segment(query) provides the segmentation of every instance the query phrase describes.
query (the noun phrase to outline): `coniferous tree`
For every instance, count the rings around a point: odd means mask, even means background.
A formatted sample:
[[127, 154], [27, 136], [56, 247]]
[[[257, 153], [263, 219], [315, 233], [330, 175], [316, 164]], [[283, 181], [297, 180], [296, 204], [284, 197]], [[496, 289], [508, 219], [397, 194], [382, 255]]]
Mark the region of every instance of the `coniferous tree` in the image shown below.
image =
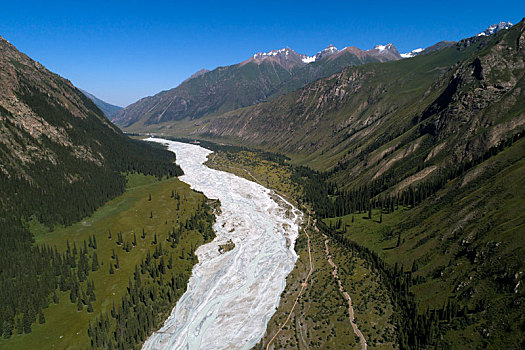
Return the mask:
[[3, 335], [6, 339], [10, 338], [13, 332], [13, 320], [11, 319], [7, 319], [4, 321], [3, 328]]
[[96, 252], [93, 252], [92, 263], [92, 271], [97, 271], [99, 267], [98, 260], [98, 258]]
[[87, 311], [88, 313], [92, 313], [93, 311], [93, 307], [91, 303], [91, 301], [88, 301], [87, 307]]
[[22, 318], [19, 317], [17, 320], [16, 324], [17, 334], [22, 334], [24, 329], [23, 327], [23, 323]]
[[23, 330], [26, 335], [27, 334], [31, 333], [31, 319], [28, 311], [25, 311], [22, 318]]
[[44, 314], [42, 310], [40, 310], [38, 316], [38, 320], [40, 324], [44, 324], [46, 322], [45, 319]]

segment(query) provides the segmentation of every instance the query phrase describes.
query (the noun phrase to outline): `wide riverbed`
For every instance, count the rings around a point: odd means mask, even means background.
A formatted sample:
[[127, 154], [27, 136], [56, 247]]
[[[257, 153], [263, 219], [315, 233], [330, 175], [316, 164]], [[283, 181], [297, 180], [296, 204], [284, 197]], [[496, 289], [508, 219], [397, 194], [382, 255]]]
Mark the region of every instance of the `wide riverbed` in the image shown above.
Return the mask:
[[[147, 140], [166, 144], [176, 155], [177, 162], [186, 174], [179, 178], [208, 197], [220, 200], [222, 213], [218, 216], [215, 226], [217, 238], [212, 242], [199, 247], [196, 252], [200, 262], [193, 268], [186, 293], [180, 299], [162, 328], [147, 340], [142, 349], [249, 349], [262, 338], [268, 322], [279, 303], [280, 295], [284, 289], [286, 277], [292, 270], [297, 259], [294, 246], [302, 216], [300, 212], [281, 198], [262, 186], [229, 173], [208, 168], [204, 163], [212, 152], [199, 146], [154, 138]], [[235, 244], [235, 249], [219, 254], [219, 245], [231, 239]]]

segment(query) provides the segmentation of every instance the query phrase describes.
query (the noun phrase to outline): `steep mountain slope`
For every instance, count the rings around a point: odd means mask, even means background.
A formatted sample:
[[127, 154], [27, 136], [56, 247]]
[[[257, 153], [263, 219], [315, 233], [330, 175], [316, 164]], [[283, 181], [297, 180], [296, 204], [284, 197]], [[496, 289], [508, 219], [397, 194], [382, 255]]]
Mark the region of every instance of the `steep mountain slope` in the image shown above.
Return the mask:
[[[397, 328], [400, 348], [523, 348], [525, 323], [524, 246], [525, 154], [525, 20], [513, 27], [490, 36], [476, 36], [435, 52], [400, 61], [352, 67], [274, 100], [212, 118], [196, 128], [194, 136], [229, 142], [287, 154], [294, 163], [315, 167], [320, 173], [310, 173], [302, 168], [292, 170], [306, 193], [299, 199], [309, 204], [326, 224], [322, 229], [345, 248], [368, 259], [371, 266], [380, 271], [400, 314]], [[291, 167], [285, 160], [279, 160], [280, 166]]]
[[49, 304], [50, 296], [57, 287], [57, 272], [49, 267], [53, 258], [62, 261], [61, 255], [55, 250], [34, 246], [26, 224], [30, 220], [39, 221], [49, 228], [58, 225], [68, 225], [88, 215], [110, 199], [122, 193], [126, 184], [125, 172], [139, 172], [160, 177], [178, 175], [183, 172], [174, 163], [173, 153], [143, 142], [131, 140], [120, 132], [91, 101], [68, 81], [48, 71], [41, 65], [20, 52], [4, 39], [0, 38], [0, 142], [0, 286], [0, 321], [5, 338], [12, 334], [14, 319], [24, 323], [17, 329], [29, 331], [39, 312]]
[[294, 90], [314, 80], [331, 75], [346, 66], [363, 64], [369, 62], [383, 62], [402, 58], [392, 44], [375, 46], [372, 50], [365, 51], [352, 47], [339, 50], [331, 46], [311, 57], [297, 53], [289, 48], [285, 48], [264, 53], [258, 53], [246, 61], [232, 66], [220, 67], [210, 72], [206, 72], [184, 82], [174, 89], [162, 92], [154, 96], [144, 98], [117, 113], [112, 120], [130, 131], [137, 130], [143, 131], [156, 124], [184, 119], [196, 119], [210, 115], [217, 115], [254, 104]]
[[118, 112], [118, 111], [122, 109], [122, 107], [110, 104], [100, 99], [86, 91], [81, 89], [79, 89], [81, 92], [94, 102], [97, 107], [103, 112], [108, 119], [112, 119], [110, 118]]
[[523, 113], [523, 56], [520, 25], [491, 37], [475, 37], [461, 41], [455, 46], [427, 55], [420, 55], [409, 60], [347, 68], [343, 72], [313, 83], [299, 90], [271, 101], [228, 113], [204, 123], [195, 130], [194, 135], [230, 139], [243, 144], [296, 155], [295, 160], [323, 169], [339, 164], [334, 170], [335, 178], [338, 171], [357, 182], [361, 179], [370, 180], [398, 167], [408, 166], [403, 159], [412, 159], [417, 154], [436, 166], [469, 161], [523, 128], [525, 121]]
[[[94, 186], [96, 182], [102, 182], [104, 187], [97, 189], [104, 194], [118, 192], [117, 185], [124, 186], [120, 171], [131, 169], [139, 170], [143, 161], [152, 164], [156, 159], [164, 163], [164, 168], [159, 170], [149, 169], [151, 173], [168, 172], [177, 173], [178, 169], [169, 163], [173, 158], [169, 152], [158, 151], [143, 143], [131, 140], [120, 132], [91, 101], [68, 81], [46, 70], [43, 66], [27, 57], [2, 38], [0, 44], [0, 80], [3, 88], [0, 92], [0, 110], [1, 116], [0, 131], [1, 177], [7, 181], [26, 181], [34, 187], [48, 193], [42, 193], [42, 198], [56, 196], [56, 201], [46, 201], [50, 206], [57, 205], [52, 215], [61, 215], [58, 207], [66, 201], [63, 191], [71, 191], [67, 186], [81, 191], [86, 204], [79, 205], [94, 208], [94, 203], [87, 198], [93, 196], [88, 186]], [[65, 186], [50, 192], [48, 186], [55, 187], [60, 184]], [[7, 208], [5, 201], [13, 198], [2, 197], [3, 207]], [[43, 208], [37, 210], [39, 204], [35, 203], [33, 210], [43, 211]]]

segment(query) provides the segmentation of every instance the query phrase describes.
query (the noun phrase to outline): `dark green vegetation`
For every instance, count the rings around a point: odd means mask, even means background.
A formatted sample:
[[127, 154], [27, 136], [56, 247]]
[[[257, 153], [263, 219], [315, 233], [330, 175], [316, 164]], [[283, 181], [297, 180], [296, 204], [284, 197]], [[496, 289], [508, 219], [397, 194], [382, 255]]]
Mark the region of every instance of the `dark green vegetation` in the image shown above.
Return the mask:
[[[146, 97], [118, 112], [112, 119], [117, 124], [126, 127], [128, 131], [150, 131], [165, 130], [167, 134], [177, 133], [177, 128], [171, 129], [170, 122], [184, 120], [191, 122], [202, 117], [218, 115], [276, 97], [297, 89], [317, 79], [330, 76], [345, 67], [372, 62], [382, 62], [401, 58], [393, 46], [381, 53], [376, 50], [364, 51], [351, 47], [332, 54], [328, 54], [312, 63], [306, 64], [300, 60], [302, 56], [287, 48], [274, 56], [267, 56], [263, 58], [253, 58], [232, 66], [220, 67], [187, 80], [174, 89], [161, 92], [154, 96]], [[201, 123], [197, 120], [195, 126]]]
[[198, 246], [213, 238], [212, 226], [214, 219], [212, 209], [204, 196], [193, 191], [176, 179], [183, 172], [174, 162], [174, 154], [161, 147], [130, 139], [111, 124], [97, 107], [68, 81], [50, 72], [18, 51], [4, 39], [0, 40], [0, 207], [0, 346], [20, 349], [97, 347], [116, 348], [134, 348], [139, 346], [148, 334], [160, 325], [184, 290], [196, 258], [193, 253]]
[[[314, 270], [307, 287], [289, 321], [272, 344], [272, 348], [319, 348], [324, 349], [359, 348], [359, 342], [350, 326], [348, 310], [332, 274], [333, 269], [328, 263], [322, 233], [318, 232], [310, 227], [308, 231], [311, 238], [311, 248]], [[345, 289], [351, 291], [359, 327], [364, 331], [370, 348], [396, 348], [397, 338], [394, 328], [393, 302], [377, 271], [373, 270], [371, 263], [347, 249], [336, 240], [330, 238], [330, 251], [334, 261], [339, 267]], [[250, 151], [243, 148], [233, 146], [215, 145], [203, 142], [207, 148], [216, 150], [207, 163], [210, 167], [231, 172], [274, 189], [289, 200], [303, 208], [303, 183], [299, 182], [298, 174], [302, 174], [307, 170], [303, 168], [298, 169], [286, 164], [286, 157], [259, 151]], [[281, 296], [280, 306], [270, 320], [264, 337], [255, 349], [264, 349], [289, 315], [304, 280], [309, 270], [309, 262], [306, 235], [302, 232], [297, 239], [295, 248], [299, 258], [295, 268], [287, 278], [287, 285]]]
[[[341, 249], [366, 261], [371, 270], [378, 274], [394, 306], [397, 344], [402, 348], [441, 347], [462, 348], [466, 346], [498, 348], [522, 348], [525, 344], [524, 274], [525, 248], [523, 237], [525, 231], [524, 140], [525, 117], [524, 60], [525, 35], [523, 21], [514, 27], [487, 38], [473, 38], [462, 40], [454, 46], [406, 60], [348, 68], [328, 79], [317, 81], [297, 91], [268, 102], [222, 115], [197, 130], [207, 138], [261, 148], [266, 152], [282, 152], [289, 157], [275, 158], [267, 169], [274, 167], [286, 172], [281, 190], [290, 189], [297, 203], [312, 208], [327, 225], [322, 228]], [[258, 175], [262, 183], [274, 187], [276, 180], [259, 170], [266, 159], [252, 160], [241, 150], [222, 150], [230, 153], [221, 157], [250, 170], [243, 176]]]
[[112, 119], [110, 118], [118, 112], [118, 111], [122, 109], [122, 107], [110, 104], [100, 99], [86, 91], [79, 89], [82, 93], [92, 100], [99, 109], [104, 113], [107, 118]]
[[[23, 315], [19, 314], [12, 320], [14, 327], [9, 340], [0, 340], [0, 346], [4, 345], [10, 348], [72, 348], [97, 346], [108, 348], [133, 348], [141, 345], [147, 335], [160, 327], [185, 289], [193, 266], [196, 262], [195, 249], [215, 236], [211, 227], [214, 221], [213, 208], [203, 195], [193, 191], [186, 185], [174, 178], [160, 181], [151, 176], [130, 175], [126, 192], [100, 208], [92, 215], [70, 226], [58, 228], [52, 231], [35, 220], [29, 223], [29, 228], [35, 238], [35, 249], [50, 250], [51, 256], [47, 264], [49, 272], [37, 275], [40, 279], [44, 279], [56, 288], [36, 310], [31, 303]], [[36, 322], [23, 329], [25, 317], [36, 317]], [[39, 313], [45, 316], [45, 324], [39, 324]]]

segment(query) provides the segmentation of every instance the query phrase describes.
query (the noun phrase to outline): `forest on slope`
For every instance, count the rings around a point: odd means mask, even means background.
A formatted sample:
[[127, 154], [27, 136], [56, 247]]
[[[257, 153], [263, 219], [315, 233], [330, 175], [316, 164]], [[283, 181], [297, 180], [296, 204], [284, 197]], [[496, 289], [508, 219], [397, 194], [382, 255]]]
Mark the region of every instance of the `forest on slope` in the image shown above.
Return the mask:
[[[525, 23], [521, 22], [492, 36], [466, 38], [451, 47], [405, 60], [347, 68], [340, 73], [273, 100], [208, 119], [191, 130], [189, 137], [244, 146], [240, 147], [212, 146], [229, 162], [245, 168], [276, 189], [290, 192], [299, 203], [310, 207], [318, 215], [319, 227], [344, 249], [365, 259], [387, 286], [397, 314], [397, 339], [401, 348], [439, 347], [460, 348], [468, 344], [476, 347], [523, 348], [525, 323], [523, 278], [525, 250], [522, 239], [524, 230], [524, 158], [525, 98], [524, 93]], [[263, 171], [269, 162], [282, 174], [288, 172], [286, 186], [275, 184], [275, 176]], [[244, 155], [250, 147], [263, 150], [253, 159]]]
[[[196, 257], [193, 253], [197, 246], [213, 238], [213, 205], [204, 196], [191, 190], [175, 177], [183, 173], [175, 163], [174, 154], [159, 146], [129, 138], [111, 123], [94, 103], [68, 81], [48, 70], [19, 51], [4, 39], [0, 38], [0, 199], [0, 322], [1, 346], [12, 348], [58, 347], [63, 348], [94, 347], [125, 348], [138, 347], [153, 330], [162, 322], [184, 290]], [[129, 291], [126, 286], [132, 279], [134, 287]]]

